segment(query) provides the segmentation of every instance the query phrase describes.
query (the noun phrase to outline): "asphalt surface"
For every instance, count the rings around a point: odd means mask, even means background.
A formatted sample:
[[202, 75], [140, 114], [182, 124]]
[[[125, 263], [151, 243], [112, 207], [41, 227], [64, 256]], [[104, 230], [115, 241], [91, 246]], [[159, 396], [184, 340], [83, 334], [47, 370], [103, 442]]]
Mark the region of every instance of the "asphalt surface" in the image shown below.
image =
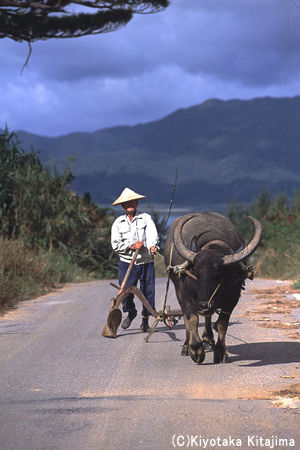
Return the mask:
[[[139, 331], [140, 315], [127, 331], [120, 330], [118, 339], [107, 339], [100, 335], [106, 320], [110, 299], [116, 292], [107, 280], [68, 286], [47, 296], [21, 303], [18, 308], [0, 318], [0, 450], [55, 449], [115, 449], [228, 448], [300, 448], [299, 409], [275, 407], [276, 395], [271, 392], [299, 383], [299, 366], [300, 342], [285, 330], [261, 327], [246, 314], [262, 301], [253, 297], [253, 288], [276, 288], [282, 285], [274, 281], [256, 280], [249, 283], [235, 311], [228, 331], [227, 344], [229, 352], [229, 363], [216, 365], [212, 363], [212, 353], [208, 352], [203, 364], [196, 366], [189, 357], [179, 356], [185, 333], [182, 319], [171, 331], [161, 323], [147, 344], [144, 340], [145, 335]], [[157, 279], [157, 310], [163, 305], [166, 279]], [[178, 307], [172, 287], [168, 302], [174, 309]], [[289, 317], [294, 319], [298, 311], [294, 310]], [[141, 311], [141, 303], [137, 300], [137, 308]]]

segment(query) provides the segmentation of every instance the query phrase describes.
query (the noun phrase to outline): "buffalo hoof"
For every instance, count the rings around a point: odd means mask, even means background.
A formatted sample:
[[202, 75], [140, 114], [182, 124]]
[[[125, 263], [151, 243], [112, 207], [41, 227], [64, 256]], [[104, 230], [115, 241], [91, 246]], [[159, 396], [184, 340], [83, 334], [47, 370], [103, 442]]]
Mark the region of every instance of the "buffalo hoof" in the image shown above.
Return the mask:
[[181, 356], [188, 356], [188, 351], [187, 346], [183, 346], [181, 352]]
[[227, 351], [223, 352], [217, 349], [215, 349], [214, 354], [214, 363], [218, 364], [223, 362], [224, 363], [228, 362], [229, 360]]
[[199, 352], [200, 349], [198, 349], [197, 353], [196, 351], [190, 348], [189, 349], [188, 351], [189, 355], [195, 363], [200, 364], [205, 360], [205, 352], [203, 347], [202, 346], [202, 350], [203, 351]]
[[213, 359], [214, 363], [218, 364], [222, 362], [223, 358], [222, 352], [220, 350], [216, 349], [215, 349], [214, 353], [214, 357]]

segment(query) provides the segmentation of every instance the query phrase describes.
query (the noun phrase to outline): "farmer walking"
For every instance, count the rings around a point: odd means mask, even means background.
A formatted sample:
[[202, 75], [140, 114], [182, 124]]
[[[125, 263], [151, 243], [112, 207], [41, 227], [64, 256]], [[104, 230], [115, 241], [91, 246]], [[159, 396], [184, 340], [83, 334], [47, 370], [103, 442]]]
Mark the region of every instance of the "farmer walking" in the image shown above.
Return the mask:
[[[137, 285], [138, 279], [140, 282], [140, 289], [145, 296], [152, 308], [155, 309], [155, 277], [153, 257], [158, 249], [158, 234], [154, 223], [150, 215], [137, 210], [138, 200], [146, 198], [144, 195], [140, 195], [126, 187], [121, 194], [112, 204], [113, 206], [121, 204], [126, 213], [117, 218], [112, 225], [111, 236], [111, 242], [113, 250], [120, 256], [119, 269], [119, 284], [121, 285], [134, 254], [138, 248], [139, 251], [127, 281], [124, 288], [133, 285]], [[123, 321], [121, 325], [124, 330], [130, 327], [132, 320], [137, 316], [137, 311], [133, 299], [133, 294], [129, 294], [123, 301], [123, 312], [129, 313]], [[150, 314], [143, 304], [142, 315], [142, 322], [140, 326], [141, 332], [147, 332], [149, 329], [148, 316]]]

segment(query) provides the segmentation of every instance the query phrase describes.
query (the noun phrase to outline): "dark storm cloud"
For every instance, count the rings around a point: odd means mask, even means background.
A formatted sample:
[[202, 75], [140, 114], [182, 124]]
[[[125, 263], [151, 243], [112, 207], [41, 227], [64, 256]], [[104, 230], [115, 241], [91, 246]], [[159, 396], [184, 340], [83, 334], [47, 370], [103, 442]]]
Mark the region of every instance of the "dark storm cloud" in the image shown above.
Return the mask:
[[80, 79], [105, 77], [118, 78], [138, 76], [146, 72], [153, 71], [160, 67], [174, 65], [186, 72], [207, 74], [228, 81], [235, 81], [247, 85], [268, 85], [295, 77], [299, 72], [300, 29], [299, 25], [300, 11], [290, 0], [222, 0], [174, 0], [166, 12], [150, 16], [138, 16], [126, 27], [120, 31], [103, 35], [63, 41], [52, 41], [36, 43], [30, 65], [31, 70], [37, 71], [44, 79], [63, 81], [75, 81]]
[[[180, 3], [182, 14], [176, 14], [172, 25], [177, 31], [171, 46], [171, 54], [166, 52], [164, 56], [172, 62], [179, 61], [184, 70], [194, 73], [205, 73], [226, 80], [234, 80], [246, 85], [266, 85], [292, 78], [299, 72], [300, 29], [299, 24], [300, 10], [287, 0], [273, 0], [245, 1], [222, 1], [199, 2], [196, 8], [186, 8]], [[189, 6], [195, 6], [194, 2], [187, 2]], [[185, 27], [180, 25], [186, 23]]]

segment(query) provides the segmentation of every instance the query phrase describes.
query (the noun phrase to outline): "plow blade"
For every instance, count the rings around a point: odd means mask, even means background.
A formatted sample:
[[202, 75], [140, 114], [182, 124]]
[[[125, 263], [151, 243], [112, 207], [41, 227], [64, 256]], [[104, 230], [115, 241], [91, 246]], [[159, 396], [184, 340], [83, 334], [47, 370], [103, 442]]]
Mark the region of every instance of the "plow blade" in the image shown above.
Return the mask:
[[121, 322], [122, 318], [122, 314], [120, 310], [121, 309], [116, 308], [116, 299], [112, 298], [110, 302], [110, 308], [107, 320], [102, 331], [102, 336], [106, 337], [115, 338], [117, 337], [117, 330]]
[[122, 314], [120, 310], [121, 309], [115, 309], [109, 313], [108, 317], [102, 332], [102, 336], [106, 337], [115, 338], [117, 337], [117, 331], [122, 319]]
[[136, 286], [130, 286], [124, 290], [120, 293], [119, 293], [117, 297], [111, 299], [110, 309], [107, 320], [104, 327], [102, 332], [102, 336], [106, 337], [115, 338], [117, 337], [117, 330], [121, 322], [122, 318], [122, 314], [119, 307], [123, 300], [130, 294], [134, 294], [144, 305], [148, 310], [153, 317], [156, 318], [160, 315], [152, 308], [143, 294]]

